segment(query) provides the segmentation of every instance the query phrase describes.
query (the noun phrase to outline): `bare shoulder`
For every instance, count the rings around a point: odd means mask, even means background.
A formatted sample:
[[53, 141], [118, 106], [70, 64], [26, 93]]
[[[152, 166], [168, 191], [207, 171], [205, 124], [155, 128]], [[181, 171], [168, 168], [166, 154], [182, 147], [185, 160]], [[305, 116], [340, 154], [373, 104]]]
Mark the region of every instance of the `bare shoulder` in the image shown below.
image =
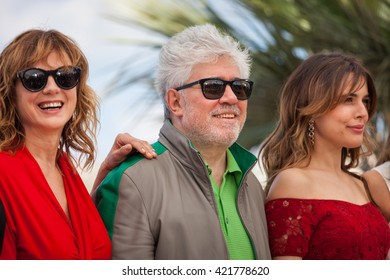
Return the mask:
[[375, 170], [366, 171], [363, 175], [367, 182], [372, 196], [374, 200], [381, 210], [382, 213], [389, 222], [390, 220], [390, 192], [384, 179], [381, 174], [380, 174]]
[[376, 188], [379, 188], [384, 191], [384, 190], [388, 190], [387, 189], [386, 183], [383, 177], [376, 170], [372, 169], [364, 173], [363, 176], [367, 181], [370, 187], [371, 186], [372, 186]]
[[290, 168], [280, 172], [275, 178], [270, 188], [267, 198], [267, 200], [282, 198], [305, 198], [307, 194], [308, 188], [310, 185], [310, 177], [305, 170], [298, 168]]

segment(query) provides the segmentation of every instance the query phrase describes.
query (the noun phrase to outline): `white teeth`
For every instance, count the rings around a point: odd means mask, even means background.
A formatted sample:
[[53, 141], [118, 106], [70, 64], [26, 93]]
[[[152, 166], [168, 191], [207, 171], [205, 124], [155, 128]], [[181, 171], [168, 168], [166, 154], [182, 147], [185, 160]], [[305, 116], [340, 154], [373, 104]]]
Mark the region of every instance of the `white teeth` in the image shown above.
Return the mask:
[[220, 114], [222, 115], [218, 115], [215, 117], [220, 118], [233, 118], [236, 116], [233, 114]]
[[54, 108], [58, 108], [62, 106], [62, 103], [60, 102], [52, 102], [48, 103], [40, 104], [39, 107], [43, 109]]

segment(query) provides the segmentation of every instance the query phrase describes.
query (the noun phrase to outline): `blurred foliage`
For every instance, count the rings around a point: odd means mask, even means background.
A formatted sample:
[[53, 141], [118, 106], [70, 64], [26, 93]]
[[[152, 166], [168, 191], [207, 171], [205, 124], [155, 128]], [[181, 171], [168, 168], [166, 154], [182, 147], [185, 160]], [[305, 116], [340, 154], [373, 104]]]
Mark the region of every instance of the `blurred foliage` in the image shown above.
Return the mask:
[[[277, 116], [277, 106], [279, 89], [287, 77], [307, 55], [325, 50], [337, 50], [356, 55], [366, 66], [374, 76], [379, 96], [379, 107], [375, 125], [380, 123], [378, 142], [382, 141], [387, 132], [390, 118], [390, 78], [390, 0], [240, 0], [212, 0], [208, 1], [176, 0], [120, 0], [107, 2], [109, 9], [105, 15], [110, 19], [140, 31], [144, 35], [131, 34], [126, 38], [118, 38], [118, 41], [148, 49], [149, 54], [156, 53], [167, 38], [189, 26], [209, 22], [228, 32], [250, 49], [253, 59], [253, 68], [251, 77], [255, 82], [255, 89], [249, 103], [247, 122], [239, 140], [241, 144], [249, 148], [260, 143], [273, 127]], [[142, 80], [151, 86], [156, 62], [156, 55], [144, 55], [134, 54], [126, 63], [127, 74], [122, 81], [117, 80], [111, 94], [127, 85]], [[142, 56], [142, 72], [138, 65]], [[144, 61], [149, 57], [149, 62]]]

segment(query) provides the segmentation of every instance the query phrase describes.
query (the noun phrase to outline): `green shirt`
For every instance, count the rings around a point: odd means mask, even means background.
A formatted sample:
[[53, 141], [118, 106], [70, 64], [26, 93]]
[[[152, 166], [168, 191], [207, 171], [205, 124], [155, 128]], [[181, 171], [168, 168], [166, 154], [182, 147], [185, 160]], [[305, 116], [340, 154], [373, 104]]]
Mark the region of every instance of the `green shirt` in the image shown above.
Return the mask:
[[253, 248], [249, 237], [243, 225], [237, 209], [237, 195], [239, 184], [242, 176], [242, 172], [233, 156], [229, 150], [227, 150], [227, 167], [223, 177], [223, 180], [220, 189], [216, 184], [212, 176], [212, 170], [208, 168], [209, 174], [217, 204], [220, 223], [227, 245], [230, 257], [233, 260], [252, 260], [255, 258]]

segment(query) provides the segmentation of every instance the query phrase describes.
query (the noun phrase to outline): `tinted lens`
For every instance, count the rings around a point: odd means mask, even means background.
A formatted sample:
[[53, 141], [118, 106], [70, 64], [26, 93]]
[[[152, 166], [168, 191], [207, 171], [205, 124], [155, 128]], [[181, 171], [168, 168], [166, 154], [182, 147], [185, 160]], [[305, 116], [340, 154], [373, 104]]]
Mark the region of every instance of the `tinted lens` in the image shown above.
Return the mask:
[[203, 82], [202, 89], [203, 93], [207, 99], [218, 99], [222, 97], [224, 93], [226, 85], [225, 85], [224, 81], [216, 79], [211, 79]]
[[46, 84], [47, 79], [46, 74], [42, 71], [38, 69], [29, 69], [21, 73], [20, 78], [25, 88], [31, 91], [38, 91], [44, 88]]
[[209, 99], [217, 99], [221, 98], [224, 94], [227, 84], [231, 85], [231, 89], [239, 100], [246, 100], [250, 97], [252, 90], [252, 82], [248, 80], [241, 80], [225, 81], [218, 79], [210, 79], [202, 81], [202, 90], [205, 97]]
[[231, 87], [233, 91], [239, 100], [245, 100], [249, 98], [251, 94], [252, 88], [252, 86], [250, 82], [245, 80], [237, 80], [232, 82]]
[[76, 86], [79, 82], [81, 69], [77, 67], [63, 67], [55, 70], [51, 70], [47, 71], [42, 69], [36, 68], [31, 68], [18, 72], [18, 76], [22, 82], [25, 88], [32, 92], [36, 92], [42, 90], [46, 86], [48, 77], [53, 76], [56, 83], [58, 87], [68, 90]]
[[63, 89], [70, 89], [74, 87], [78, 84], [80, 76], [80, 72], [79, 68], [72, 67], [68, 67], [66, 68], [62, 68], [58, 69], [55, 73], [55, 79], [58, 86]]

